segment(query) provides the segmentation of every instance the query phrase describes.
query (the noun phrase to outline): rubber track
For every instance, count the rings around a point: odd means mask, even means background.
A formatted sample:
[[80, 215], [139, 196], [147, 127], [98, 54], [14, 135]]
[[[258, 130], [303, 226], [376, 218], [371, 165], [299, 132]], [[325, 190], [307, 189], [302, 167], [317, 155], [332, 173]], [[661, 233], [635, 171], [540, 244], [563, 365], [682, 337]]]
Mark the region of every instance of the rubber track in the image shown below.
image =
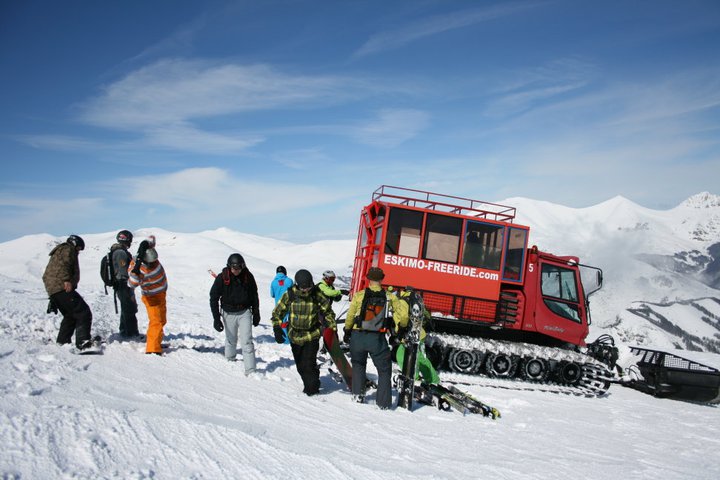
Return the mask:
[[492, 377], [488, 376], [484, 373], [476, 374], [468, 374], [451, 371], [443, 371], [442, 380], [451, 383], [466, 385], [508, 389], [524, 391], [536, 391], [563, 394], [586, 397], [597, 397], [605, 395], [611, 382], [615, 380], [614, 373], [602, 363], [584, 354], [569, 350], [526, 344], [474, 338], [462, 336], [443, 334], [430, 334], [426, 340], [429, 346], [438, 342], [444, 349], [455, 348], [514, 355], [518, 357], [537, 357], [555, 361], [570, 361], [579, 364], [582, 370], [582, 377], [577, 385], [560, 384], [550, 381], [539, 383], [527, 381], [518, 376], [509, 379]]

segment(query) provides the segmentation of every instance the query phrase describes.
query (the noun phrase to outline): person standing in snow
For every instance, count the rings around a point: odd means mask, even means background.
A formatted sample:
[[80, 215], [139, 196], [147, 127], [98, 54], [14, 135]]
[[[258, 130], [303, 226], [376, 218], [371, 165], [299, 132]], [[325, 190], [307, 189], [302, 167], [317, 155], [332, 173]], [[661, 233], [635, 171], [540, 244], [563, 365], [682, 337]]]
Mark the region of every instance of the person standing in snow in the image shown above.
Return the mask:
[[150, 240], [143, 240], [140, 244], [136, 258], [130, 263], [129, 270], [128, 286], [132, 288], [141, 287], [142, 300], [146, 307], [149, 321], [146, 338], [146, 354], [162, 355], [162, 341], [164, 334], [163, 330], [167, 320], [166, 294], [168, 286], [167, 279], [164, 268], [158, 259], [158, 255], [153, 236]]
[[336, 329], [335, 316], [330, 303], [319, 291], [314, 285], [311, 273], [307, 270], [301, 269], [295, 273], [295, 284], [283, 294], [273, 311], [272, 318], [273, 329], [276, 342], [280, 344], [286, 340], [281, 325], [283, 319], [288, 315], [288, 335], [296, 367], [304, 385], [303, 392], [309, 396], [318, 394], [320, 389], [319, 370], [317, 362], [322, 327], [321, 323], [324, 318], [328, 328]]
[[252, 327], [260, 324], [258, 289], [254, 277], [247, 267], [242, 256], [238, 253], [233, 253], [228, 258], [226, 267], [216, 277], [210, 291], [210, 306], [214, 322], [214, 328], [219, 332], [225, 331], [226, 340], [224, 353], [227, 361], [236, 361], [238, 337], [239, 336], [246, 376], [256, 372], [255, 346], [253, 342]]
[[352, 388], [353, 400], [364, 404], [365, 394], [367, 358], [369, 354], [378, 373], [378, 385], [376, 403], [381, 410], [390, 408], [392, 401], [391, 381], [392, 367], [391, 352], [385, 335], [388, 330], [388, 306], [392, 307], [394, 322], [398, 329], [408, 326], [408, 304], [382, 289], [381, 282], [385, 274], [379, 267], [371, 267], [367, 272], [368, 288], [355, 293], [349, 306], [344, 331], [343, 341], [350, 344], [352, 371]]
[[76, 346], [80, 351], [92, 346], [91, 334], [92, 318], [92, 313], [88, 305], [77, 291], [77, 287], [80, 280], [80, 271], [78, 258], [79, 254], [85, 247], [85, 241], [79, 236], [74, 234], [69, 236], [65, 242], [58, 245], [49, 253], [50, 259], [42, 277], [44, 285], [49, 297], [48, 313], [60, 311], [63, 316], [57, 337], [56, 342], [61, 345], [70, 343], [74, 332]]
[[334, 282], [336, 278], [334, 271], [330, 270], [326, 270], [323, 274], [322, 280], [316, 285], [322, 294], [332, 302], [336, 302], [340, 301], [343, 295], [348, 295], [349, 291], [345, 289], [336, 289], [334, 286]]
[[[432, 318], [428, 310], [423, 308], [423, 317], [417, 354], [417, 366], [415, 376], [416, 380], [422, 377], [422, 382], [428, 384], [437, 384], [440, 380], [438, 373], [428, 358], [425, 353], [425, 347], [426, 327], [432, 323]], [[410, 326], [408, 321], [407, 328], [400, 328], [396, 325], [396, 330], [394, 337], [398, 342], [398, 347], [396, 353], [396, 361], [401, 371], [403, 369], [405, 349], [405, 337], [407, 330]], [[412, 287], [408, 286], [400, 293], [399, 298], [409, 304], [413, 289]]]
[[[289, 288], [293, 286], [293, 280], [287, 276], [287, 270], [283, 265], [277, 267], [275, 277], [271, 283], [270, 288], [270, 296], [275, 299], [275, 304], [276, 306], [282, 296]], [[287, 336], [287, 314], [281, 324], [281, 326], [285, 335], [285, 344], [289, 344], [290, 342]]]
[[122, 338], [138, 338], [140, 335], [138, 328], [137, 314], [138, 308], [134, 290], [128, 284], [129, 273], [128, 272], [132, 257], [129, 250], [133, 240], [133, 234], [127, 230], [121, 230], [116, 236], [117, 243], [113, 244], [110, 250], [112, 253], [112, 266], [114, 274], [114, 283], [113, 288], [116, 296], [120, 302], [120, 319], [119, 332]]

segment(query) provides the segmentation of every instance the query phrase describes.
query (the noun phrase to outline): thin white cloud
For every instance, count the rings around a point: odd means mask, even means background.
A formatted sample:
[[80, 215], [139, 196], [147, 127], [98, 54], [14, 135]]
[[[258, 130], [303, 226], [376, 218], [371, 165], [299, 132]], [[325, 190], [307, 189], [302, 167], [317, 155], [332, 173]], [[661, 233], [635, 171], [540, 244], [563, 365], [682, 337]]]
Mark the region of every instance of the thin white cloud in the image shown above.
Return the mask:
[[286, 75], [264, 65], [213, 64], [197, 60], [163, 60], [135, 71], [105, 88], [104, 93], [81, 106], [80, 119], [91, 125], [115, 129], [134, 130], [171, 124], [178, 124], [192, 120], [255, 111], [272, 109], [309, 102], [328, 101], [342, 95], [348, 81], [335, 77], [318, 77]]
[[6, 195], [0, 196], [0, 207], [3, 212], [2, 236], [14, 236], [53, 231], [60, 234], [81, 233], [70, 231], [68, 226], [82, 224], [88, 217], [99, 216], [103, 211], [103, 201], [99, 198], [47, 198], [41, 199], [33, 197]]
[[592, 64], [577, 58], [564, 58], [551, 61], [541, 66], [520, 70], [509, 71], [494, 79], [496, 85], [489, 88], [489, 100], [484, 111], [487, 115], [496, 116], [510, 116], [536, 107], [544, 102], [558, 99], [569, 93], [579, 90], [588, 85], [598, 77], [597, 68]]
[[432, 16], [432, 17], [411, 23], [404, 27], [374, 35], [353, 54], [358, 57], [373, 54], [387, 50], [396, 49], [423, 38], [460, 28], [523, 12], [531, 8], [535, 8], [542, 4], [523, 2], [517, 3], [508, 3], [485, 8], [478, 8], [459, 11], [448, 14]]
[[151, 146], [202, 154], [229, 154], [242, 152], [264, 141], [264, 137], [258, 135], [240, 134], [233, 135], [228, 133], [222, 134], [201, 130], [187, 124], [168, 125], [145, 129], [145, 143]]
[[65, 151], [88, 151], [106, 148], [106, 144], [83, 138], [65, 135], [43, 134], [36, 135], [18, 135], [14, 136], [15, 140], [35, 148]]
[[[116, 190], [124, 192], [124, 199], [129, 202], [150, 203], [165, 207], [188, 218], [196, 218], [205, 224], [213, 218], [219, 222], [235, 220], [254, 215], [276, 213], [323, 203], [326, 201], [322, 188], [299, 184], [262, 182], [244, 179], [220, 168], [209, 167], [187, 169], [168, 174], [125, 178], [115, 185]], [[288, 203], [288, 199], [292, 199], [292, 203]], [[280, 191], [283, 195], [276, 195]]]
[[351, 134], [357, 142], [379, 147], [395, 147], [411, 139], [428, 126], [430, 116], [427, 112], [411, 109], [384, 109], [379, 112], [376, 119], [351, 129]]

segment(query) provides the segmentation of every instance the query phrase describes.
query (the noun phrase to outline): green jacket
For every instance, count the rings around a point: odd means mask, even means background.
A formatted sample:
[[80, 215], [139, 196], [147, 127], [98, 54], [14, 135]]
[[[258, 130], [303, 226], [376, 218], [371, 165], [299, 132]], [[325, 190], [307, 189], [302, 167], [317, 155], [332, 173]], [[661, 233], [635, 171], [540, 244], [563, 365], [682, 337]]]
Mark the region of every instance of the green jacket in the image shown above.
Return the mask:
[[[399, 299], [395, 294], [387, 294], [388, 304], [392, 309], [392, 313], [393, 320], [397, 329], [408, 325], [408, 302]], [[365, 294], [364, 289], [355, 293], [349, 306], [347, 313], [344, 330], [359, 329], [355, 324], [355, 320], [361, 309]], [[382, 290], [382, 286], [374, 285], [369, 288], [373, 291], [377, 292]]]
[[332, 301], [338, 301], [342, 298], [342, 293], [337, 289], [333, 286], [329, 285], [324, 281], [320, 281], [316, 285], [320, 292], [325, 295], [325, 297]]
[[45, 288], [49, 296], [64, 290], [64, 281], [70, 282], [75, 290], [80, 280], [80, 272], [77, 249], [72, 244], [65, 242], [58, 245], [49, 253], [50, 259], [42, 277]]
[[330, 302], [317, 288], [313, 288], [310, 292], [304, 293], [295, 285], [284, 293], [273, 310], [271, 320], [274, 327], [279, 327], [287, 313], [288, 317], [288, 336], [291, 342], [298, 345], [302, 345], [320, 337], [324, 321], [329, 328], [336, 329], [335, 313], [332, 309]]

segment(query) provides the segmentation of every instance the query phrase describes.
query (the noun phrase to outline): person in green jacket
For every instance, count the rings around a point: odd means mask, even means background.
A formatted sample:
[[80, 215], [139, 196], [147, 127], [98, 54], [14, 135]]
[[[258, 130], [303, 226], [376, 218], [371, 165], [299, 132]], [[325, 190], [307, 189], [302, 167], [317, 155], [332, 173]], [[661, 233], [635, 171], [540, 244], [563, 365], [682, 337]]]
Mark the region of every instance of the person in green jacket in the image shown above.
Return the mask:
[[340, 301], [343, 295], [348, 295], [349, 291], [346, 289], [338, 289], [334, 287], [334, 282], [336, 278], [334, 271], [330, 270], [326, 270], [323, 274], [322, 280], [317, 283], [317, 287], [326, 298], [333, 302], [337, 302]]
[[296, 272], [294, 285], [284, 293], [273, 310], [271, 319], [276, 342], [280, 344], [285, 343], [285, 335], [281, 325], [286, 315], [288, 316], [288, 326], [287, 333], [297, 370], [304, 384], [303, 393], [309, 396], [319, 393], [320, 385], [317, 357], [320, 345], [320, 339], [324, 321], [327, 328], [336, 329], [335, 315], [330, 303], [315, 286], [311, 274], [308, 270], [302, 269]]
[[380, 409], [388, 409], [392, 402], [391, 380], [392, 368], [391, 352], [386, 337], [388, 330], [388, 319], [390, 307], [392, 308], [392, 317], [395, 324], [402, 328], [408, 325], [408, 303], [382, 289], [381, 282], [385, 274], [379, 267], [371, 267], [367, 274], [369, 287], [355, 293], [348, 309], [344, 332], [344, 342], [350, 344], [352, 371], [352, 388], [353, 400], [359, 403], [364, 403], [365, 397], [366, 373], [367, 358], [369, 354], [378, 373], [378, 385], [376, 403]]
[[[440, 381], [438, 373], [428, 358], [425, 353], [425, 347], [424, 343], [426, 335], [425, 326], [432, 321], [431, 316], [428, 310], [424, 309], [422, 322], [423, 322], [420, 333], [420, 341], [417, 354], [417, 366], [415, 374], [415, 381], [422, 377], [423, 382], [427, 384], [436, 384]], [[396, 354], [396, 360], [402, 372], [404, 362], [405, 346], [404, 335], [404, 331], [400, 331], [396, 333], [400, 341]], [[407, 287], [399, 294], [402, 300], [408, 301], [412, 292], [412, 287]]]

